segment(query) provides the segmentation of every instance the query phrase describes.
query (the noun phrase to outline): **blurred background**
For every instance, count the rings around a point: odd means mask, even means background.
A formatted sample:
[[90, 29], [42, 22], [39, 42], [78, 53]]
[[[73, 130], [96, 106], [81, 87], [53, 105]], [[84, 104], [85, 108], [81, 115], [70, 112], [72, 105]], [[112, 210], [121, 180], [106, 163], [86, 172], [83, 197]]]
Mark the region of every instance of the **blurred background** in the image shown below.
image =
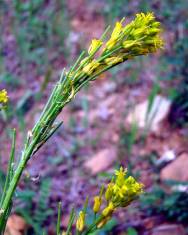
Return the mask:
[[10, 101], [7, 109], [0, 113], [0, 180], [3, 181], [8, 159], [11, 141], [10, 137], [12, 127], [17, 128], [17, 158], [19, 158], [25, 135], [37, 119], [62, 69], [71, 65], [83, 49], [87, 48], [91, 39], [99, 37], [107, 25], [112, 25], [124, 16], [128, 23], [136, 13], [151, 11], [155, 13], [156, 17], [162, 24], [165, 43], [165, 49], [156, 54], [137, 58], [113, 69], [101, 76], [78, 94], [75, 100], [64, 109], [58, 120], [64, 120], [64, 126], [58, 131], [29, 163], [17, 190], [13, 213], [9, 221], [8, 225], [12, 235], [31, 234], [41, 234], [41, 227], [49, 234], [55, 234], [55, 227], [57, 216], [57, 203], [62, 200], [62, 228], [67, 227], [69, 212], [73, 206], [79, 211], [87, 195], [92, 206], [92, 198], [97, 194], [102, 183], [108, 182], [115, 168], [121, 165], [128, 168], [129, 172], [145, 185], [145, 194], [135, 203], [126, 209], [118, 212], [111, 222], [107, 224], [99, 234], [156, 235], [183, 235], [188, 233], [188, 151], [187, 147], [188, 135], [187, 124], [188, 120], [188, 1], [178, 0], [91, 0], [0, 0], [0, 88], [7, 89]]

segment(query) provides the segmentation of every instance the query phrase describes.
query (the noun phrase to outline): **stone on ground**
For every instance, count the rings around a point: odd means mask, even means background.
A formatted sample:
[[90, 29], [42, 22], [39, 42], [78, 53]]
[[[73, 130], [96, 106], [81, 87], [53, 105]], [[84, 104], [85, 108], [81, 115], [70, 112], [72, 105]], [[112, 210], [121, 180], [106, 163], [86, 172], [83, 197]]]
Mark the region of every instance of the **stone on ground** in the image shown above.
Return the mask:
[[100, 151], [95, 155], [87, 160], [84, 164], [84, 167], [88, 170], [89, 170], [92, 175], [96, 175], [96, 174], [101, 172], [107, 169], [113, 164], [117, 157], [117, 149], [115, 148], [111, 148], [107, 149], [104, 149]]
[[159, 130], [161, 121], [163, 121], [166, 117], [169, 111], [171, 103], [171, 101], [166, 98], [159, 95], [157, 95], [154, 99], [152, 106], [148, 114], [148, 109], [149, 101], [147, 100], [135, 106], [133, 111], [131, 111], [126, 120], [127, 123], [130, 124], [137, 123], [137, 126], [140, 128], [147, 128], [151, 131], [153, 132], [157, 132]]
[[176, 159], [161, 170], [160, 176], [161, 180], [170, 180], [179, 181], [181, 182], [188, 181], [188, 155], [187, 153], [183, 153]]
[[153, 229], [152, 235], [186, 235], [186, 232], [182, 225], [174, 224], [167, 224], [165, 225], [161, 225]]

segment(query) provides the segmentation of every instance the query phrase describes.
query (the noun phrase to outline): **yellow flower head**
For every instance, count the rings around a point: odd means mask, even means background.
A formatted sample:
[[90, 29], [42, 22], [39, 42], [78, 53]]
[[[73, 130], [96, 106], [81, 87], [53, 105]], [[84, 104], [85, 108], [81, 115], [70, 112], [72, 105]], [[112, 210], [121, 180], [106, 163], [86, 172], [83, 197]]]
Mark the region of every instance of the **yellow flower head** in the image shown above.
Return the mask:
[[90, 55], [96, 52], [98, 49], [103, 43], [101, 40], [93, 39], [91, 42], [91, 44], [88, 50], [89, 55]]
[[134, 56], [139, 55], [146, 54], [151, 52], [155, 52], [158, 49], [163, 47], [163, 41], [160, 37], [159, 35], [161, 31], [160, 24], [160, 23], [156, 21], [153, 13], [149, 13], [145, 14], [143, 13], [139, 13], [141, 14], [136, 14], [136, 18], [129, 24], [124, 27], [124, 34], [127, 35], [126, 40], [124, 40], [122, 44], [123, 44], [124, 49], [128, 50], [134, 54]]
[[92, 61], [86, 65], [83, 69], [83, 72], [87, 74], [87, 75], [91, 75], [94, 70], [101, 64], [95, 60]]
[[8, 98], [7, 91], [4, 89], [0, 91], [0, 103], [6, 104], [8, 102]]
[[83, 231], [85, 224], [85, 214], [82, 210], [81, 212], [80, 210], [78, 218], [76, 222], [76, 229], [81, 232]]
[[111, 35], [111, 38], [116, 39], [120, 36], [120, 34], [122, 31], [123, 27], [121, 22], [116, 22], [115, 28], [114, 29]]
[[[103, 210], [104, 215], [106, 213], [108, 213], [105, 211], [121, 206], [119, 207], [124, 207], [128, 205], [140, 195], [143, 191], [143, 185], [137, 182], [134, 178], [130, 176], [127, 179], [126, 176], [127, 170], [122, 167], [120, 167], [120, 169], [115, 171], [116, 178], [115, 179], [115, 183], [111, 182], [108, 186], [105, 193], [105, 197], [109, 204], [108, 203], [108, 207]], [[113, 202], [112, 203], [112, 204], [109, 203]]]
[[122, 168], [124, 167], [120, 167], [120, 170], [116, 170], [115, 172], [116, 178], [116, 184], [119, 186], [123, 186], [125, 180], [125, 176], [127, 172], [127, 170], [125, 169]]

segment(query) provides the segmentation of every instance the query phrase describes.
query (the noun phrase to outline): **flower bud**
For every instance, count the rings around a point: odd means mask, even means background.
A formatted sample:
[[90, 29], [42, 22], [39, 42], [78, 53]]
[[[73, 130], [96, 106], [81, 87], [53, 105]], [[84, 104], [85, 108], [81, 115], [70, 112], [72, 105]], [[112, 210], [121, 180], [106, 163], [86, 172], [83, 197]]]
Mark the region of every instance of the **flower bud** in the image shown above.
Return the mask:
[[108, 202], [112, 197], [113, 193], [113, 188], [114, 184], [113, 183], [109, 183], [106, 190], [105, 194], [105, 198]]
[[94, 202], [93, 209], [94, 213], [98, 213], [100, 209], [102, 202], [102, 198], [99, 196], [95, 196], [94, 198]]
[[83, 231], [85, 223], [85, 213], [82, 211], [80, 211], [78, 218], [76, 222], [76, 229], [81, 232]]
[[88, 64], [83, 68], [83, 72], [87, 74], [88, 75], [92, 74], [92, 72], [101, 64], [95, 60], [94, 60]]
[[103, 212], [102, 210], [102, 215], [106, 217], [111, 216], [115, 209], [114, 205], [111, 201], [106, 208], [104, 208]]
[[88, 50], [89, 55], [93, 54], [94, 52], [98, 50], [98, 49], [103, 43], [101, 40], [93, 39], [90, 46]]
[[7, 91], [4, 89], [0, 91], [0, 103], [4, 103], [4, 104], [8, 102], [8, 98]]

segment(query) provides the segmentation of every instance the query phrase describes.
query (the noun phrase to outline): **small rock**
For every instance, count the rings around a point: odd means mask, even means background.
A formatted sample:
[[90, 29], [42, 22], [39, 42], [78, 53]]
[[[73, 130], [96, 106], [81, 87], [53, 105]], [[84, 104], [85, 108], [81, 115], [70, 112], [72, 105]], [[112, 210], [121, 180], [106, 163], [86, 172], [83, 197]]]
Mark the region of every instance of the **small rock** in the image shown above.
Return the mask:
[[25, 234], [24, 231], [26, 230], [27, 226], [27, 225], [24, 219], [21, 217], [15, 214], [14, 214], [10, 216], [7, 222], [6, 228], [5, 231], [5, 235], [10, 235], [8, 234], [15, 235], [20, 235]]
[[107, 121], [111, 115], [112, 113], [113, 115], [113, 110], [108, 109], [106, 106], [99, 106], [98, 112], [98, 116], [102, 119], [100, 120]]
[[157, 227], [153, 230], [152, 235], [186, 235], [186, 232], [183, 226], [182, 225], [174, 224], [168, 224], [164, 225], [161, 225]]
[[188, 181], [188, 154], [186, 153], [184, 153], [181, 155], [175, 160], [171, 163], [169, 164], [161, 170], [160, 176], [161, 180], [167, 180], [184, 181]]
[[157, 132], [159, 129], [161, 121], [164, 120], [168, 113], [170, 108], [171, 102], [167, 99], [166, 98], [159, 95], [157, 95], [154, 99], [154, 100], [150, 111], [148, 115], [147, 113], [149, 102], [148, 100], [147, 100], [140, 104], [136, 105], [134, 109], [128, 116], [126, 120], [126, 122], [130, 124], [137, 123], [138, 127], [141, 128], [149, 128], [149, 130], [153, 132]]
[[103, 87], [102, 87], [104, 91], [106, 94], [111, 94], [109, 93], [115, 92], [115, 91], [117, 87], [116, 83], [114, 82], [107, 81], [109, 82], [105, 83], [104, 83]]
[[96, 175], [96, 174], [105, 170], [112, 165], [115, 160], [116, 160], [117, 156], [117, 149], [113, 148], [109, 148], [111, 149], [106, 149], [102, 150], [92, 157], [90, 158], [84, 163], [84, 167], [90, 171], [92, 175]]
[[163, 220], [163, 218], [159, 215], [155, 215], [157, 216], [151, 216], [146, 218], [142, 220], [141, 219], [141, 224], [139, 225], [144, 226], [145, 229], [150, 230], [151, 230], [159, 224], [161, 224]]
[[188, 193], [188, 186], [187, 185], [180, 184], [172, 186], [172, 191], [179, 192], [184, 192]]
[[166, 150], [160, 158], [156, 161], [156, 165], [161, 165], [161, 164], [169, 162], [175, 159], [176, 157], [174, 150]]

